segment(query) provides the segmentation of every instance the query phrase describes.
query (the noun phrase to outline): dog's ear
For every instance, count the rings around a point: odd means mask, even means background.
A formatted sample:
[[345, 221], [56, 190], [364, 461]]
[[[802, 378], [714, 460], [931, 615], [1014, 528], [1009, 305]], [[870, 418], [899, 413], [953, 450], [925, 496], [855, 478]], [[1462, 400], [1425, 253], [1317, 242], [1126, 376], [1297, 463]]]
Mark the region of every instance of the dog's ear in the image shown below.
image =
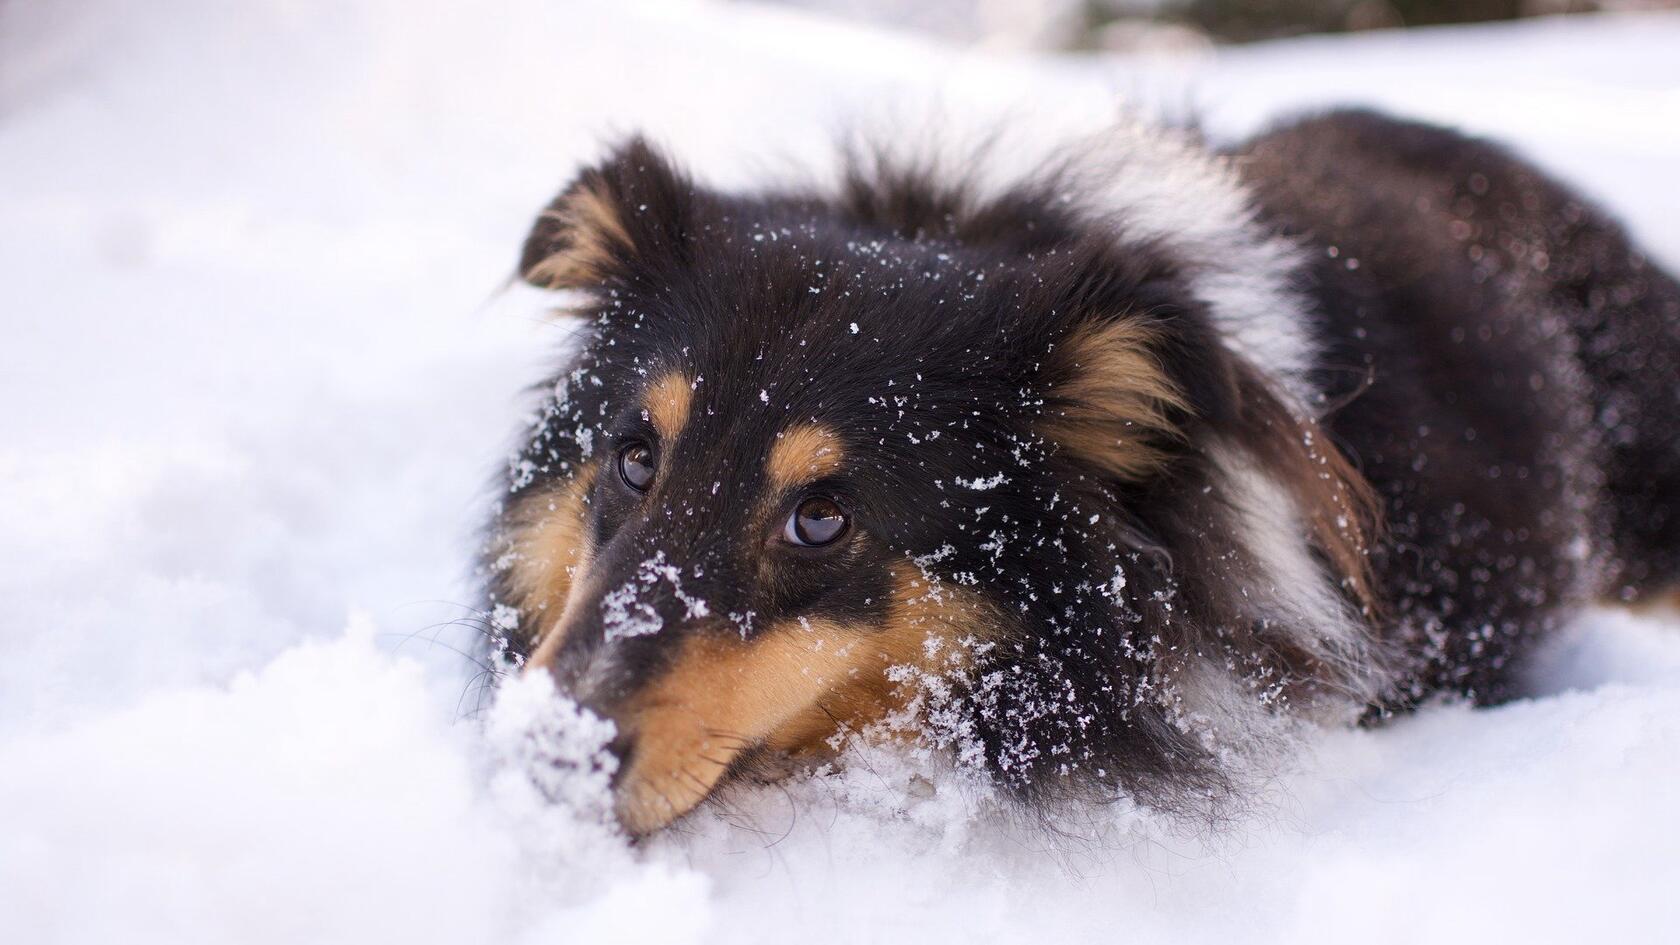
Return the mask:
[[1179, 419], [1187, 408], [1184, 394], [1161, 360], [1162, 331], [1142, 318], [1124, 316], [1081, 320], [1051, 350], [1040, 367], [1046, 397], [1036, 430], [1060, 450], [1120, 480], [1136, 481], [1146, 477], [1165, 462], [1167, 446], [1180, 438]]
[[686, 258], [694, 193], [693, 183], [639, 135], [616, 147], [605, 160], [582, 171], [540, 214], [526, 240], [519, 265], [520, 277], [534, 286], [556, 289], [589, 289], [615, 282], [636, 282], [661, 266], [679, 264]]
[[1122, 482], [1141, 483], [1157, 475], [1182, 451], [1196, 451], [1200, 442], [1212, 436], [1246, 453], [1254, 465], [1294, 499], [1310, 541], [1360, 607], [1374, 607], [1367, 551], [1381, 527], [1380, 503], [1368, 483], [1306, 408], [1275, 389], [1258, 369], [1232, 354], [1205, 328], [1164, 302], [1117, 316], [1089, 315], [1077, 320], [1040, 363], [1043, 403], [1034, 428], [1062, 454]]
[[1118, 254], [1106, 238], [1062, 245], [1054, 257], [1065, 267], [1043, 281], [1051, 293], [1033, 300], [1035, 311], [1056, 314], [1044, 320], [1049, 332], [1045, 353], [1038, 361], [1035, 388], [1043, 393], [1034, 430], [1052, 445], [1057, 453], [1120, 481], [1137, 483], [1154, 477], [1186, 443], [1187, 423], [1229, 402], [1233, 385], [1215, 339], [1170, 263], [1144, 244]]

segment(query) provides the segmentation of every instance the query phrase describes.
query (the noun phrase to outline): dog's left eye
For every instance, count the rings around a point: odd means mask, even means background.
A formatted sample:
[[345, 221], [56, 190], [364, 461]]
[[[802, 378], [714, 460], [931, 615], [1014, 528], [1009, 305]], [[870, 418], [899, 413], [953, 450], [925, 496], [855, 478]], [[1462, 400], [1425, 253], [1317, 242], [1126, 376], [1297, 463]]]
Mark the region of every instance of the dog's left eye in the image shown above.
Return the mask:
[[818, 547], [831, 544], [844, 535], [848, 528], [849, 521], [843, 509], [833, 501], [822, 497], [814, 497], [803, 500], [784, 525], [784, 537], [791, 543], [808, 547]]
[[638, 492], [645, 492], [651, 487], [656, 471], [654, 456], [650, 448], [645, 443], [633, 442], [620, 449], [617, 460], [620, 474], [625, 483]]

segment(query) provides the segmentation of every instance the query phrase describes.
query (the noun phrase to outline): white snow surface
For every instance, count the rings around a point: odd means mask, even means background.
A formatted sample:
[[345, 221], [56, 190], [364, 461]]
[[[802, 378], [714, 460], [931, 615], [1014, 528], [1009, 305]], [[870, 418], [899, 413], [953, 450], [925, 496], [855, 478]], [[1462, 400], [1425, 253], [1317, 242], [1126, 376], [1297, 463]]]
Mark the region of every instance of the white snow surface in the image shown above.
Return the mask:
[[1099, 122], [1121, 102], [1200, 116], [1221, 136], [1315, 105], [1368, 102], [1505, 138], [1607, 202], [1668, 266], [1680, 265], [1680, 17], [1628, 16], [1277, 43], [1192, 59], [1003, 58], [747, 4], [418, 4], [396, 0], [17, 0], [0, 4], [0, 771], [0, 938], [8, 942], [1086, 942], [1680, 941], [1680, 622], [1607, 610], [1586, 614], [1538, 661], [1529, 698], [1489, 711], [1442, 703], [1378, 731], [1315, 731], [1261, 799], [1218, 829], [1176, 826], [1138, 809], [1099, 809], [1054, 831], [1014, 822], [929, 760], [859, 753], [841, 770], [734, 794], [657, 841], [632, 849], [605, 827], [590, 749], [601, 737], [534, 681], [511, 688], [495, 712], [480, 714], [464, 629], [476, 533], [534, 382], [565, 340], [536, 293], [502, 290], [535, 209], [615, 132], [643, 127], [712, 180], [746, 184], [820, 159], [837, 128], [911, 101], [932, 102], [950, 123], [1055, 110], [1073, 124]]

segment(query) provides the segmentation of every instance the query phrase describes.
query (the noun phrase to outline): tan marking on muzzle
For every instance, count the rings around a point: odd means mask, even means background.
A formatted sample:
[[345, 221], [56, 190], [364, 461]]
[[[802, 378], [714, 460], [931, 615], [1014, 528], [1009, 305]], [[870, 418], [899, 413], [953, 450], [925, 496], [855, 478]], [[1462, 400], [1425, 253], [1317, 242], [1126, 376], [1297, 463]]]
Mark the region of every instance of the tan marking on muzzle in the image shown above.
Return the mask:
[[[893, 608], [882, 626], [849, 625], [827, 620], [785, 621], [748, 641], [722, 628], [689, 639], [669, 669], [618, 713], [618, 724], [633, 737], [635, 748], [618, 790], [617, 812], [627, 830], [640, 835], [660, 828], [694, 808], [714, 790], [737, 757], [756, 744], [793, 753], [825, 750], [824, 741], [842, 728], [853, 732], [906, 707], [915, 694], [915, 675], [957, 672], [967, 666], [974, 649], [998, 638], [1002, 625], [993, 609], [968, 592], [932, 587], [912, 567], [895, 567], [896, 594]], [[905, 681], [895, 681], [887, 671], [900, 665], [910, 671]]]
[[[964, 676], [978, 657], [1006, 635], [1007, 622], [993, 605], [972, 591], [931, 579], [907, 562], [893, 566], [893, 605], [881, 626], [847, 631], [854, 646], [845, 680], [821, 700], [790, 719], [766, 743], [775, 750], [797, 754], [830, 752], [829, 742], [837, 731], [860, 732], [895, 717], [902, 717], [928, 681]], [[920, 726], [922, 720], [903, 718], [904, 723]]]
[[593, 555], [586, 498], [595, 480], [595, 467], [589, 466], [564, 485], [522, 498], [511, 519], [516, 523], [509, 539], [513, 554], [509, 585], [516, 599], [512, 602], [525, 618], [540, 628], [527, 666], [540, 667], [550, 663], [561, 641], [562, 617], [588, 574]]
[[778, 489], [789, 490], [811, 481], [833, 473], [840, 465], [844, 457], [843, 449], [839, 439], [828, 427], [815, 423], [803, 423], [780, 432], [767, 458], [766, 471], [773, 486]]
[[693, 380], [681, 372], [671, 372], [661, 377], [648, 389], [643, 398], [644, 416], [654, 427], [663, 441], [668, 444], [676, 440], [687, 422], [694, 388]]

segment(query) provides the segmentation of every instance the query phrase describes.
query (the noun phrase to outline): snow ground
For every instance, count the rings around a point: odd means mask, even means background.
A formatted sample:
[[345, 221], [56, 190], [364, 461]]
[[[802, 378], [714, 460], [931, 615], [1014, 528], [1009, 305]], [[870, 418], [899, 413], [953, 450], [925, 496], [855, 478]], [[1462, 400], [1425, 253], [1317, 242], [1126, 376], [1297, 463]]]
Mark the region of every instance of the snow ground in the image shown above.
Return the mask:
[[1195, 109], [1221, 135], [1315, 104], [1362, 101], [1509, 139], [1621, 211], [1659, 258], [1680, 266], [1680, 17], [1647, 16], [1298, 41], [1186, 60], [998, 59], [745, 5], [606, 6], [530, 2], [428, 7], [400, 1], [17, 0], [0, 6], [0, 401], [0, 914], [0, 936], [11, 942], [529, 942], [890, 941], [1656, 941], [1680, 938], [1680, 624], [1672, 618], [1590, 613], [1535, 668], [1535, 697], [1487, 712], [1441, 705], [1379, 732], [1323, 731], [1256, 810], [1218, 833], [1176, 830], [1133, 810], [1094, 811], [1075, 840], [1017, 827], [947, 782], [931, 791], [903, 758], [863, 757], [842, 773], [731, 797], [732, 807], [634, 853], [583, 817], [540, 803], [517, 769], [519, 738], [458, 721], [474, 705], [458, 617], [488, 481], [517, 421], [520, 389], [564, 338], [529, 293], [499, 293], [532, 212], [610, 131], [645, 127], [714, 179], [735, 182], [819, 155], [835, 124], [908, 99], [934, 99], [953, 118], [1056, 107], [1095, 122], [1120, 96], [1171, 110]]

